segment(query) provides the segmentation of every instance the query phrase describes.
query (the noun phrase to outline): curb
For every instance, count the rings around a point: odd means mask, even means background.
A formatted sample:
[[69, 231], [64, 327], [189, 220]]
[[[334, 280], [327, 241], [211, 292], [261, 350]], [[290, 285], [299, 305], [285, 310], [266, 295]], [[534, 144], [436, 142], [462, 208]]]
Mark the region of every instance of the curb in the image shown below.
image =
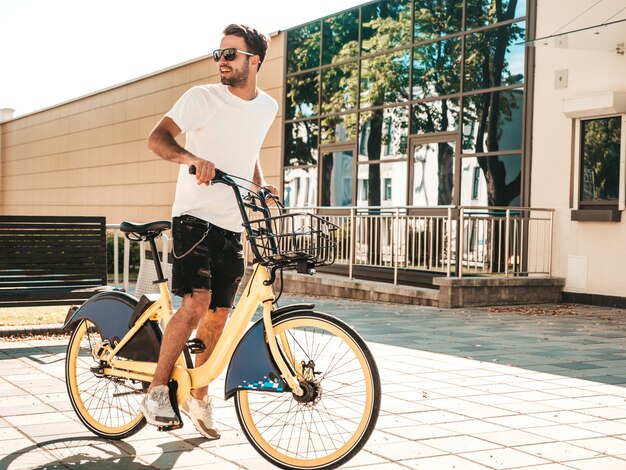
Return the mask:
[[62, 334], [63, 324], [45, 324], [43, 325], [10, 326], [0, 326], [0, 338], [6, 337], [26, 335], [41, 335]]

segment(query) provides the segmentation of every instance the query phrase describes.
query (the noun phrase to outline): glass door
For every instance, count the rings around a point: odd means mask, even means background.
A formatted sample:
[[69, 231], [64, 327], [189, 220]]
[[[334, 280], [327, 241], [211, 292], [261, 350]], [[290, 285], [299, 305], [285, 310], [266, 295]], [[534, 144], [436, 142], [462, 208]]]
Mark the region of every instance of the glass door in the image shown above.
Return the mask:
[[321, 161], [320, 168], [320, 182], [319, 189], [320, 206], [331, 207], [343, 207], [352, 206], [354, 202], [354, 160], [355, 150], [354, 145], [340, 145], [338, 146], [324, 146], [320, 148]]
[[449, 136], [423, 136], [412, 140], [410, 150], [410, 165], [409, 204], [413, 206], [428, 207], [446, 206], [454, 203], [455, 197], [454, 172], [456, 164], [455, 160], [457, 145], [457, 140]]

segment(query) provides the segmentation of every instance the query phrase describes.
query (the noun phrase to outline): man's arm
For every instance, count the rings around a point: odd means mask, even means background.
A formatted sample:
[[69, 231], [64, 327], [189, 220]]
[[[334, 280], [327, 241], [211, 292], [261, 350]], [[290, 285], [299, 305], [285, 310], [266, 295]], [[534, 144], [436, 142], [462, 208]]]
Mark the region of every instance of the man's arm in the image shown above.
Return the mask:
[[164, 117], [151, 132], [148, 138], [148, 146], [150, 150], [163, 159], [175, 163], [196, 166], [196, 177], [198, 184], [209, 184], [215, 175], [215, 167], [212, 162], [198, 158], [177, 143], [175, 139], [182, 131], [175, 122], [169, 117]]
[[273, 195], [278, 195], [278, 190], [275, 186], [268, 184], [265, 180], [261, 166], [259, 157], [255, 163], [255, 167], [253, 177], [253, 182], [259, 186], [267, 188]]

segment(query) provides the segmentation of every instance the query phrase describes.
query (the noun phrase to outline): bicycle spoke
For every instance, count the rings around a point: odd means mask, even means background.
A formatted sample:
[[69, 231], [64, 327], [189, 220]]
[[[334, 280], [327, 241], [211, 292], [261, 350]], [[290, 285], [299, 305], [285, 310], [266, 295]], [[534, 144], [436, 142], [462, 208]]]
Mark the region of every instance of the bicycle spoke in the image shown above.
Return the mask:
[[300, 321], [297, 314], [293, 314], [294, 320], [279, 322], [275, 327], [276, 336], [290, 362], [298, 372], [298, 379], [304, 392], [300, 398], [287, 392], [282, 394], [257, 391], [239, 392], [245, 394], [245, 412], [249, 417], [245, 421], [256, 430], [256, 436], [261, 436], [261, 442], [254, 438], [253, 443], [259, 443], [270, 460], [288, 464], [289, 468], [309, 468], [311, 459], [334, 467], [333, 462], [357, 451], [360, 447], [363, 435], [371, 433], [373, 426], [369, 420], [373, 413], [377, 414], [379, 401], [371, 398], [379, 395], [371, 387], [379, 387], [378, 376], [373, 380], [369, 357], [363, 360], [362, 346], [355, 343], [349, 333], [309, 314]]

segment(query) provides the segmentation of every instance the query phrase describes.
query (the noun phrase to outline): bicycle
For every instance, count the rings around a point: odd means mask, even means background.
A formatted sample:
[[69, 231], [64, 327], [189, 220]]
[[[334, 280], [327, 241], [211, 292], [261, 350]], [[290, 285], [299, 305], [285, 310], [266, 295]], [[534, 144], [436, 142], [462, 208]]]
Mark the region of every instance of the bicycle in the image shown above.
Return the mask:
[[[308, 213], [286, 214], [275, 197], [280, 213], [273, 216], [267, 201], [273, 196], [264, 187], [254, 192], [235, 182], [237, 177], [218, 171], [212, 183], [223, 183], [233, 188], [254, 260], [251, 275], [209, 360], [199, 368], [193, 368], [191, 354], [202, 351], [204, 345], [197, 338], [189, 341], [174, 367], [170, 379], [170, 395], [174, 408], [188, 397], [191, 389], [209, 384], [227, 368], [224, 397], [234, 399], [236, 415], [247, 440], [264, 458], [282, 469], [332, 469], [346, 463], [364, 446], [374, 429], [380, 409], [381, 391], [380, 378], [374, 358], [362, 338], [350, 327], [334, 316], [314, 311], [314, 304], [299, 304], [276, 308], [273, 286], [278, 270], [292, 269], [313, 274], [316, 267], [334, 263], [337, 227], [321, 217]], [[160, 263], [155, 240], [171, 226], [170, 221], [157, 221], [144, 224], [122, 223], [120, 228], [130, 240], [150, 242], [160, 294], [146, 294], [139, 299], [125, 292], [114, 290], [97, 294], [80, 306], [65, 322], [65, 327], [73, 330], [68, 345], [66, 361], [66, 384], [72, 406], [83, 424], [96, 435], [110, 439], [122, 439], [137, 433], [147, 423], [138, 408], [155, 371], [164, 327], [173, 313], [171, 297]], [[248, 328], [258, 306], [262, 306], [262, 318]], [[247, 210], [261, 217], [255, 219], [248, 217]], [[241, 187], [249, 192], [244, 198], [240, 191]]]

